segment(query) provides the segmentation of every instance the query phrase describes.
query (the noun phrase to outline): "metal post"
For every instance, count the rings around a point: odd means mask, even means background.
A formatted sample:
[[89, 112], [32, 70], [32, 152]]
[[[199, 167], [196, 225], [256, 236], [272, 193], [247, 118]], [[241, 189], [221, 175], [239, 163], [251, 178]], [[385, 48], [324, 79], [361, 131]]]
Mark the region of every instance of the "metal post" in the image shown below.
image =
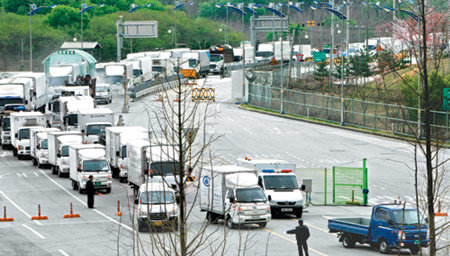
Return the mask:
[[242, 74], [243, 83], [242, 90], [242, 104], [245, 104], [246, 97], [245, 88], [245, 51], [244, 32], [244, 5], [242, 5], [241, 10], [241, 15], [242, 21], [241, 25], [242, 29], [242, 41], [243, 55]]
[[228, 44], [228, 5], [227, 3], [226, 10], [226, 21], [225, 36], [225, 44]]
[[176, 34], [176, 30], [177, 26], [176, 28], [177, 16], [176, 14], [177, 12], [175, 8], [174, 12], [175, 10], [174, 22], [175, 26], [174, 24], [174, 39], [175, 37], [174, 41], [175, 42], [174, 44], [175, 49], [176, 47], [177, 41]]
[[281, 90], [280, 97], [280, 113], [283, 114], [284, 114], [284, 106], [283, 104], [284, 100], [284, 96], [283, 73], [283, 49], [283, 33], [284, 27], [283, 10], [283, 6], [281, 6], [280, 28], [280, 36], [281, 34], [280, 41], [280, 51], [281, 55], [280, 60], [281, 67], [280, 72], [281, 72], [280, 77], [280, 86]]
[[[333, 57], [334, 49], [334, 17], [335, 16], [331, 15], [331, 39], [330, 56], [330, 62], [329, 79], [329, 85], [332, 86], [332, 82], [333, 78], [332, 74], [334, 67], [334, 55]], [[334, 0], [332, 0], [332, 8], [334, 8]]]
[[84, 33], [83, 28], [83, 21], [84, 11], [82, 6], [81, 15], [81, 50], [83, 50], [83, 37]]
[[121, 60], [121, 32], [122, 16], [119, 16], [119, 21], [118, 19], [116, 26], [117, 24], [117, 62], [120, 62]]
[[[344, 58], [342, 54], [341, 56], [341, 63], [340, 61], [341, 69], [341, 77], [340, 81], [341, 87], [341, 125], [344, 125], [344, 90], [343, 86], [344, 76], [344, 65], [345, 67]], [[343, 22], [342, 23], [344, 26], [344, 20], [342, 19]], [[342, 29], [343, 31], [343, 28]]]
[[[133, 40], [134, 39], [130, 38], [130, 53], [133, 53]], [[129, 15], [129, 20], [132, 21], [132, 12], [130, 12]], [[134, 7], [135, 6], [131, 7], [134, 8]], [[133, 3], [132, 5], [134, 5]]]
[[30, 18], [30, 65], [29, 63], [30, 67], [30, 72], [32, 72], [32, 61], [33, 63], [32, 58], [33, 58], [32, 51], [32, 12], [31, 14], [32, 10], [32, 5], [30, 5], [30, 14], [29, 12]]
[[325, 168], [324, 171], [324, 205], [327, 205], [327, 168]]
[[[418, 131], [417, 138], [420, 139], [421, 135], [421, 82], [420, 84], [421, 76], [419, 71], [418, 76], [418, 119], [418, 124], [417, 122], [418, 127]], [[419, 49], [419, 58], [417, 61], [418, 64], [419, 62], [422, 57], [422, 52], [421, 45], [419, 41], [420, 35], [420, 19], [418, 19], [418, 35], [417, 37]]]

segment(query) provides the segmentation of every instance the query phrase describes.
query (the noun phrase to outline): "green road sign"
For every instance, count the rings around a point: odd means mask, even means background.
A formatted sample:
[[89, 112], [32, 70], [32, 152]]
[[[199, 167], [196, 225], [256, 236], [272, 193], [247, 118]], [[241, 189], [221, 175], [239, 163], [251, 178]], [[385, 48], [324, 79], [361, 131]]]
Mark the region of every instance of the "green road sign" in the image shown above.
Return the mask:
[[443, 109], [447, 111], [450, 110], [450, 88], [444, 88], [443, 91]]
[[313, 56], [313, 61], [316, 62], [321, 62], [326, 61], [326, 53], [324, 52], [312, 52]]

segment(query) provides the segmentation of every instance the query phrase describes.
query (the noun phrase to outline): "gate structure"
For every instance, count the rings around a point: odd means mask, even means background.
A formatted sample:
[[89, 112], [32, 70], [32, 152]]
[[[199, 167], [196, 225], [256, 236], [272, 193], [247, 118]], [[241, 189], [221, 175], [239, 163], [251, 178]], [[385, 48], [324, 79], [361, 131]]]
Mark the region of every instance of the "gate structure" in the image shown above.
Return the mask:
[[363, 168], [345, 167], [333, 167], [333, 204], [344, 204], [367, 205], [368, 199], [368, 178], [366, 164], [366, 159], [363, 159]]

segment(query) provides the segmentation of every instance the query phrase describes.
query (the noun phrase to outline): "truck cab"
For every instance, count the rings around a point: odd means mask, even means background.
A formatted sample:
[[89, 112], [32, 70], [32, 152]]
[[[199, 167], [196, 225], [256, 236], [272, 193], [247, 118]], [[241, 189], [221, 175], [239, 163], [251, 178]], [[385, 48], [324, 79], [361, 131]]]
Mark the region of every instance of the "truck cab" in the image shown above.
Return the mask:
[[259, 159], [255, 160], [251, 159], [239, 159], [239, 165], [249, 168], [253, 168], [258, 170], [258, 184], [264, 191], [269, 201], [272, 215], [293, 214], [298, 218], [302, 218], [303, 206], [303, 198], [301, 188], [298, 183], [297, 175], [293, 172], [295, 169], [295, 163], [276, 159]]
[[37, 129], [30, 129], [30, 153], [34, 166], [38, 166], [38, 168], [49, 165], [48, 156], [48, 132], [59, 131], [55, 128], [39, 128]]
[[107, 127], [111, 127], [114, 122], [114, 113], [110, 109], [102, 108], [97, 108], [95, 109], [80, 109], [78, 113], [78, 128], [81, 132], [83, 136], [83, 143], [86, 144], [99, 143], [99, 137], [100, 131], [105, 129]]
[[108, 104], [112, 102], [112, 97], [113, 97], [111, 88], [110, 84], [107, 84], [103, 83], [101, 84], [97, 84], [96, 87], [96, 92], [95, 99], [97, 103], [103, 103]]
[[94, 178], [94, 186], [96, 190], [105, 189], [107, 193], [111, 192], [111, 185], [112, 185], [110, 168], [105, 156], [105, 151], [103, 146], [99, 145], [93, 145], [79, 144], [77, 145], [71, 145], [69, 149], [70, 169], [70, 178], [72, 181], [72, 186], [74, 190], [79, 190], [81, 194], [86, 190], [86, 182], [91, 174]]
[[356, 242], [362, 244], [367, 243], [377, 248], [381, 253], [388, 253], [393, 248], [407, 248], [411, 250], [412, 254], [417, 254], [419, 250], [419, 244], [423, 247], [427, 247], [429, 242], [427, 234], [428, 228], [426, 224], [426, 220], [421, 220], [420, 235], [421, 235], [419, 240], [419, 228], [416, 208], [394, 204], [383, 204], [372, 207], [371, 219], [361, 218], [337, 218], [329, 219], [328, 226], [330, 233], [337, 233], [344, 247], [349, 248], [354, 247]]
[[149, 228], [154, 228], [158, 227], [167, 229], [170, 231], [174, 231], [178, 230], [178, 225], [179, 211], [176, 199], [175, 191], [163, 182], [153, 182], [149, 183], [145, 183], [140, 187], [138, 195], [139, 202], [138, 203], [138, 230], [141, 232]]

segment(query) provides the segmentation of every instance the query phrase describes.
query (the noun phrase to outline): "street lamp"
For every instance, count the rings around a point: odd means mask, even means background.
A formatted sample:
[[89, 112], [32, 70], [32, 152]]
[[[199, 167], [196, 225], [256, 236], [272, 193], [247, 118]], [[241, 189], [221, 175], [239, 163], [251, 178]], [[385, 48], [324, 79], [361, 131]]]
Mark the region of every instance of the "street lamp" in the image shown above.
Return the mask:
[[55, 8], [57, 5], [46, 6], [38, 7], [34, 4], [30, 4], [29, 8], [30, 7], [28, 15], [30, 16], [30, 24], [29, 22], [30, 32], [30, 72], [32, 72], [32, 57], [33, 59], [32, 52], [32, 16], [41, 10], [47, 8]]
[[176, 10], [187, 4], [188, 5], [193, 5], [193, 2], [187, 2], [183, 3], [179, 2], [176, 2], [176, 4], [174, 8], [173, 9], [175, 13], [175, 17], [174, 24], [175, 22], [174, 28], [174, 32], [175, 36], [174, 34], [175, 47], [176, 47], [177, 41], [176, 37], [177, 27], [177, 22], [176, 24], [177, 20], [176, 19], [177, 17], [176, 12], [177, 14]]
[[215, 7], [218, 8], [225, 8], [226, 10], [226, 18], [225, 35], [225, 44], [228, 44], [228, 35], [227, 37], [228, 31], [228, 16], [229, 18], [228, 10], [229, 5], [230, 7], [230, 2], [229, 4], [228, 2], [226, 6], [219, 4], [215, 4]]
[[[131, 22], [132, 18], [132, 13], [140, 8], [145, 7], [150, 7], [151, 5], [150, 3], [143, 5], [136, 6], [135, 3], [131, 3], [133, 4], [130, 4], [130, 10], [128, 11], [129, 15], [129, 19]], [[130, 50], [131, 54], [133, 51], [133, 47], [132, 49], [133, 44], [133, 40], [134, 39], [130, 38]]]
[[83, 17], [85, 12], [95, 7], [100, 7], [100, 8], [104, 6], [104, 4], [93, 5], [91, 6], [87, 6], [87, 4], [81, 4], [81, 9], [80, 13], [81, 17], [81, 50], [83, 50], [83, 37], [84, 33], [83, 28]]

